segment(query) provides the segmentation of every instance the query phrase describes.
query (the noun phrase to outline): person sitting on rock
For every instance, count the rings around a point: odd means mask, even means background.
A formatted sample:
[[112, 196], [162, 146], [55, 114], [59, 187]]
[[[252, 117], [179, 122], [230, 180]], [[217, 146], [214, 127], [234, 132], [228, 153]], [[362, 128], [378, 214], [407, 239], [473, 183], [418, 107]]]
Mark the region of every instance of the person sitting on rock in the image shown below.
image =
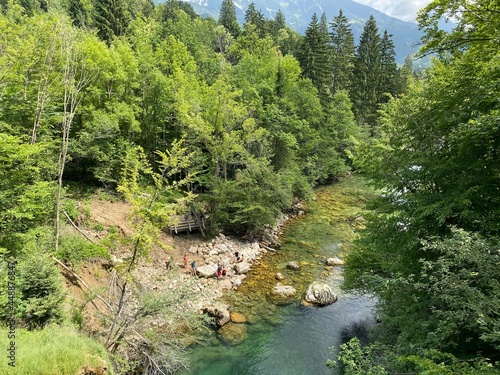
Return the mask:
[[221, 272], [222, 276], [222, 279], [224, 279], [227, 273], [226, 269], [224, 264], [222, 264], [222, 268]]
[[243, 254], [241, 254], [241, 257], [239, 253], [240, 252], [235, 252], [235, 258], [233, 263], [238, 263], [243, 261]]

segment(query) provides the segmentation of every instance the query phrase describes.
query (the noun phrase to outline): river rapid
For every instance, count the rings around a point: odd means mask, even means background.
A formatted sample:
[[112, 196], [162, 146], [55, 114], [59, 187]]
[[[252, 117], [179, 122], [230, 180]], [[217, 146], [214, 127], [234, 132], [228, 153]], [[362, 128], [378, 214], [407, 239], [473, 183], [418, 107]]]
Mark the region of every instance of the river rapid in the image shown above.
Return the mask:
[[[327, 359], [335, 359], [335, 348], [354, 336], [365, 338], [367, 328], [374, 324], [374, 300], [366, 296], [355, 296], [343, 293], [340, 288], [342, 280], [342, 266], [328, 267], [325, 263], [326, 258], [343, 257], [355, 235], [354, 229], [363, 226], [363, 209], [373, 194], [361, 177], [350, 176], [333, 185], [317, 189], [313, 200], [307, 206], [306, 213], [286, 223], [281, 237], [282, 247], [275, 252], [270, 252], [249, 272], [243, 285], [236, 291], [229, 292], [224, 298], [231, 310], [244, 314], [247, 323], [239, 323], [237, 345], [226, 343], [216, 331], [204, 340], [204, 344], [194, 347], [190, 352], [191, 370], [181, 374], [208, 375], [275, 375], [338, 374], [340, 370], [326, 367]], [[307, 287], [313, 280], [328, 283], [340, 297], [333, 305], [320, 308], [303, 306], [300, 301]], [[277, 284], [276, 275], [279, 271], [284, 277], [281, 284], [293, 286], [297, 291], [297, 299], [289, 305], [276, 305], [268, 298], [268, 292]], [[301, 266], [300, 270], [290, 270], [285, 267], [289, 261], [297, 261]]]

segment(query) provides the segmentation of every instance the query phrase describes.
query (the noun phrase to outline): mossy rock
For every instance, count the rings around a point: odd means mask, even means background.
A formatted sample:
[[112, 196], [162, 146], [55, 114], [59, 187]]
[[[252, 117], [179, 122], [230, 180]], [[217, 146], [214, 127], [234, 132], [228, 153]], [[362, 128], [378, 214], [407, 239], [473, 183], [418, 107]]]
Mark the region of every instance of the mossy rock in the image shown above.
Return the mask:
[[231, 345], [237, 345], [242, 343], [246, 339], [247, 333], [247, 329], [245, 324], [238, 324], [230, 322], [225, 325], [219, 329], [218, 333], [221, 340]]

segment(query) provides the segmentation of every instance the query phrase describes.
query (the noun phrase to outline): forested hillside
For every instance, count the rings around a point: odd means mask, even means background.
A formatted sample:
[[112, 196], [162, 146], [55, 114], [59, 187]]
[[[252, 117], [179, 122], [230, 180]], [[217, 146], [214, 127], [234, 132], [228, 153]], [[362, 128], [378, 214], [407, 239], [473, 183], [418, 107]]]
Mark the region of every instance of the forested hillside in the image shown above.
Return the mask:
[[[354, 36], [357, 44], [362, 33], [363, 27], [370, 16], [374, 16], [379, 27], [393, 36], [395, 44], [396, 59], [399, 64], [403, 64], [407, 56], [415, 54], [418, 50], [420, 39], [423, 34], [416, 23], [403, 21], [389, 16], [370, 7], [352, 0], [318, 0], [314, 1], [306, 0], [290, 0], [286, 1], [274, 0], [235, 0], [236, 17], [240, 23], [244, 22], [245, 13], [250, 4], [254, 4], [255, 9], [261, 12], [265, 18], [275, 18], [278, 12], [282, 12], [287, 20], [287, 25], [300, 34], [304, 34], [313, 13], [319, 16], [324, 12], [330, 20], [341, 11], [349, 18]], [[183, 0], [191, 5], [195, 11], [203, 17], [210, 17], [217, 18], [223, 0]], [[418, 61], [423, 65], [428, 59]], [[154, 1], [158, 3], [163, 1]]]
[[[347, 266], [347, 287], [375, 292], [382, 300], [381, 318], [388, 336], [399, 338], [394, 352], [403, 354], [411, 371], [430, 363], [423, 350], [435, 349], [469, 358], [479, 351], [487, 357], [498, 348], [498, 185], [498, 51], [498, 6], [478, 1], [472, 13], [456, 14], [463, 22], [450, 37], [433, 28], [442, 12], [457, 12], [455, 0], [431, 4], [420, 20], [427, 31], [427, 50], [441, 52], [443, 59], [416, 82], [409, 59], [401, 69], [396, 66], [393, 39], [371, 18], [365, 23], [359, 43], [355, 45], [348, 18], [341, 11], [331, 19], [314, 14], [303, 37], [289, 28], [282, 12], [268, 20], [252, 3], [245, 12], [245, 24], [237, 23], [233, 1], [223, 0], [218, 20], [200, 18], [187, 3], [171, 0], [157, 6], [146, 0], [70, 0], [63, 2], [0, 0], [0, 248], [3, 285], [0, 289], [0, 319], [28, 329], [38, 329], [67, 320], [63, 310], [64, 293], [55, 260], [61, 267], [94, 257], [109, 258], [109, 249], [122, 245], [131, 251], [122, 271], [122, 297], [106, 322], [109, 332], [103, 341], [117, 364], [128, 320], [122, 317], [123, 297], [134, 288], [130, 274], [139, 258], [147, 256], [161, 228], [171, 222], [173, 215], [192, 210], [206, 218], [208, 236], [222, 232], [255, 238], [298, 198], [308, 198], [314, 186], [333, 181], [350, 170], [359, 168], [388, 190]], [[76, 203], [85, 191], [98, 188], [128, 201], [133, 208], [135, 233], [124, 246], [112, 232], [99, 245], [67, 230], [80, 218]], [[137, 352], [166, 372], [173, 370], [179, 347], [158, 337], [155, 346], [136, 344]], [[145, 298], [133, 317], [142, 318], [172, 303]], [[8, 275], [16, 265], [16, 295], [9, 294]], [[416, 344], [421, 351], [412, 351], [412, 342]]]
[[[373, 205], [373, 213], [355, 248], [347, 258], [344, 287], [375, 294], [380, 298], [378, 312], [381, 323], [376, 333], [376, 342], [362, 349], [356, 339], [344, 346], [341, 361], [346, 367], [345, 374], [390, 374], [413, 373], [436, 374], [499, 374], [500, 346], [500, 153], [499, 81], [500, 71], [498, 42], [500, 19], [500, 4], [487, 1], [433, 1], [420, 15], [419, 22], [426, 32], [426, 45], [422, 53], [436, 52], [441, 58], [426, 72], [424, 78], [412, 85], [405, 96], [384, 106], [373, 138], [360, 146], [356, 153], [356, 163], [385, 193]], [[459, 27], [450, 34], [440, 32], [436, 27], [440, 18], [454, 15], [459, 21]]]

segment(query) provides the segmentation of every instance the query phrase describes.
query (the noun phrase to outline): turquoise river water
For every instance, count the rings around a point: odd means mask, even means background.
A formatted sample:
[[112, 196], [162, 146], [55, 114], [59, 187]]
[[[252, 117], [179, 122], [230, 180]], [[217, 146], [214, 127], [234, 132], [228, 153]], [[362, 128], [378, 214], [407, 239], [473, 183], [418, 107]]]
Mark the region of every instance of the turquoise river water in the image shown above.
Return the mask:
[[[239, 345], [229, 345], [218, 339], [216, 332], [206, 345], [194, 347], [190, 352], [191, 370], [182, 374], [207, 375], [327, 375], [338, 374], [340, 369], [326, 367], [326, 359], [335, 359], [332, 349], [354, 336], [364, 336], [366, 328], [374, 324], [373, 300], [366, 296], [345, 295], [340, 289], [342, 267], [325, 267], [325, 259], [334, 256], [343, 256], [354, 236], [354, 228], [362, 225], [362, 209], [371, 195], [360, 177], [350, 177], [337, 184], [316, 190], [316, 199], [307, 207], [306, 214], [290, 221], [285, 227], [281, 238], [282, 246], [277, 252], [267, 254], [249, 274], [245, 283], [240, 289], [227, 295], [226, 300], [232, 311], [242, 312], [248, 319], [246, 326], [246, 338]], [[321, 308], [303, 306], [299, 301], [308, 284], [313, 281], [321, 281], [330, 285], [339, 296], [337, 303]], [[274, 275], [280, 271], [285, 277], [282, 283], [297, 288], [297, 300], [286, 306], [274, 305], [267, 297], [268, 292], [277, 282]], [[286, 264], [293, 259], [301, 264], [301, 271], [286, 270]]]

